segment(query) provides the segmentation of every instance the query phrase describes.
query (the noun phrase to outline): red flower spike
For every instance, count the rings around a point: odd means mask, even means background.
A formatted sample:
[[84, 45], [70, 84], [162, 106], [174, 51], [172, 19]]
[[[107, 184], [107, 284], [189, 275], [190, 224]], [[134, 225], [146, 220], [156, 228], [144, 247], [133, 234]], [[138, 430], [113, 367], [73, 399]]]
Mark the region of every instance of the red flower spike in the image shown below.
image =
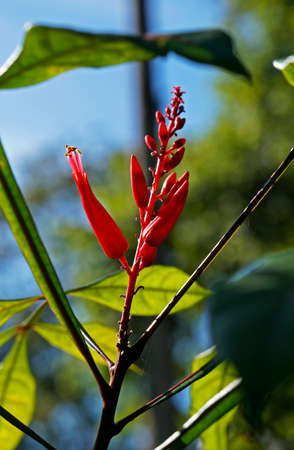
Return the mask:
[[145, 209], [148, 204], [149, 198], [149, 194], [144, 174], [142, 169], [135, 155], [131, 155], [131, 163], [130, 167], [131, 177], [132, 190], [135, 202], [139, 209]]
[[87, 175], [82, 166], [81, 157], [76, 148], [67, 146], [67, 151], [66, 155], [72, 170], [73, 178], [78, 188], [84, 210], [95, 234], [106, 256], [112, 259], [124, 259], [124, 255], [128, 248], [128, 242], [115, 222], [106, 210], [94, 195], [88, 182]]
[[187, 198], [189, 181], [187, 179], [183, 184], [178, 190], [173, 198], [170, 202], [167, 208], [162, 216], [158, 215], [148, 226], [143, 234], [143, 237], [146, 243], [150, 246], [159, 246], [164, 240], [170, 232], [174, 226], [184, 207]]
[[163, 115], [160, 111], [157, 111], [156, 114], [156, 120], [159, 125], [161, 122], [165, 122], [165, 119]]
[[172, 157], [172, 158], [165, 162], [164, 169], [165, 172], [168, 172], [176, 167], [181, 161], [184, 155], [185, 149], [185, 147], [180, 147], [182, 148], [178, 149]]
[[157, 252], [157, 247], [151, 246], [145, 242], [141, 248], [139, 253], [138, 255], [141, 259], [141, 260], [139, 268], [140, 270], [153, 264], [155, 260]]
[[165, 147], [167, 145], [169, 138], [169, 136], [167, 128], [165, 124], [165, 122], [160, 122], [158, 130], [158, 136], [161, 143], [161, 145]]
[[176, 173], [174, 172], [172, 172], [165, 180], [162, 186], [161, 192], [160, 193], [160, 197], [161, 197], [167, 194], [175, 183], [176, 183]]
[[154, 138], [152, 136], [148, 135], [146, 135], [145, 138], [145, 142], [149, 149], [156, 152], [158, 151], [158, 147], [156, 142]]

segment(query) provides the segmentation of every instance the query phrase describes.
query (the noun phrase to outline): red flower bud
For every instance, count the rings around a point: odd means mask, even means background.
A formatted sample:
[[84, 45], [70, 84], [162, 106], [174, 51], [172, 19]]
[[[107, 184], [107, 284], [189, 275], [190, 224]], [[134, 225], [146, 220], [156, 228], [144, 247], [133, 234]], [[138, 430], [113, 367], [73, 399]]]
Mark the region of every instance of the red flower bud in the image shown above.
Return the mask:
[[171, 150], [175, 150], [180, 148], [181, 147], [185, 145], [186, 141], [186, 139], [184, 138], [179, 138], [181, 139], [177, 139], [173, 144], [171, 148]]
[[162, 188], [160, 194], [161, 197], [169, 192], [172, 187], [176, 182], [176, 173], [174, 172], [172, 172], [165, 180], [162, 186]]
[[162, 122], [166, 122], [165, 121], [163, 114], [159, 111], [157, 111], [156, 114], [156, 120], [158, 124]]
[[189, 179], [189, 173], [190, 172], [186, 171], [184, 173], [172, 187], [168, 193], [163, 205], [162, 204], [161, 210], [165, 204], [166, 205], [170, 200], [178, 189], [185, 181]]
[[168, 172], [176, 167], [181, 161], [184, 155], [185, 149], [186, 148], [182, 147], [175, 152], [171, 159], [166, 160], [164, 166], [164, 171], [167, 172]]
[[147, 226], [143, 234], [143, 237], [146, 243], [147, 243], [151, 246], [159, 246], [171, 231], [181, 213], [186, 201], [188, 192], [188, 187], [189, 183], [187, 179], [178, 189], [172, 198], [169, 202], [166, 208], [163, 208], [163, 211], [159, 210], [157, 217]]
[[131, 178], [132, 190], [135, 202], [138, 208], [145, 208], [148, 204], [149, 194], [144, 174], [142, 169], [135, 155], [131, 155], [131, 167], [130, 165]]
[[161, 145], [165, 147], [167, 145], [169, 137], [166, 125], [165, 126], [165, 122], [160, 122], [158, 130], [158, 136], [161, 143]]
[[146, 135], [145, 138], [145, 142], [147, 146], [148, 146], [150, 150], [157, 152], [158, 151], [158, 147], [156, 142], [154, 138], [152, 136], [148, 135]]
[[141, 258], [141, 262], [139, 268], [140, 270], [153, 264], [156, 257], [157, 251], [157, 247], [151, 246], [145, 242], [141, 248], [139, 254], [137, 255]]
[[182, 129], [185, 123], [185, 118], [183, 118], [177, 117], [175, 121], [175, 126], [174, 131], [176, 131]]
[[92, 191], [88, 181], [86, 172], [84, 172], [82, 165], [80, 154], [77, 153], [77, 149], [73, 147], [67, 147], [67, 157], [72, 170], [73, 178], [78, 188], [83, 207], [94, 232], [106, 256], [113, 259], [121, 259], [124, 255], [128, 248], [128, 242], [113, 219], [102, 205], [97, 199]]

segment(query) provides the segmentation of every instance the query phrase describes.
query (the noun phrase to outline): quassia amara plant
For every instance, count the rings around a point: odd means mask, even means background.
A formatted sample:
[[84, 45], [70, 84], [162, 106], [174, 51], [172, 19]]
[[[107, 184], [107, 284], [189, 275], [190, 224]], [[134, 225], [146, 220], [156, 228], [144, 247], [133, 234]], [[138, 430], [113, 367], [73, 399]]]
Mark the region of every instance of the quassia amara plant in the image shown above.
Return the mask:
[[[139, 210], [140, 222], [140, 231], [138, 237], [138, 241], [133, 263], [131, 267], [126, 259], [125, 254], [128, 249], [128, 242], [113, 219], [92, 192], [86, 173], [83, 168], [81, 158], [81, 152], [75, 147], [67, 146], [66, 156], [72, 170], [73, 177], [78, 189], [85, 212], [96, 236], [107, 258], [117, 259], [128, 274], [128, 285], [126, 293], [121, 295], [124, 299], [123, 309], [119, 326], [117, 346], [117, 357], [115, 362], [111, 362], [107, 356], [106, 361], [108, 365], [110, 378], [109, 383], [99, 383], [100, 390], [103, 400], [103, 408], [99, 432], [96, 443], [96, 448], [107, 448], [110, 439], [122, 429], [122, 425], [114, 422], [115, 413], [121, 387], [126, 371], [139, 358], [144, 346], [140, 341], [130, 348], [128, 340], [131, 332], [129, 326], [131, 306], [137, 290], [143, 286], [136, 286], [138, 275], [144, 268], [152, 265], [155, 260], [158, 246], [162, 243], [174, 226], [183, 209], [188, 195], [189, 175], [187, 171], [178, 179], [174, 170], [181, 161], [184, 155], [186, 139], [182, 138], [177, 139], [170, 145], [170, 141], [185, 124], [185, 119], [180, 116], [184, 111], [182, 96], [184, 92], [178, 87], [174, 87], [171, 103], [165, 110], [165, 116], [158, 110], [156, 114], [156, 120], [158, 124], [158, 142], [150, 135], [145, 136], [145, 142], [156, 162], [156, 169], [150, 168], [153, 180], [151, 187], [148, 187], [143, 171], [135, 155], [131, 155], [130, 171], [133, 196]], [[164, 176], [167, 176], [161, 188], [160, 183]]]
[[[235, 407], [243, 402], [250, 390], [250, 378], [234, 353], [223, 345], [222, 337], [226, 343], [231, 342], [230, 332], [237, 332], [231, 324], [226, 328], [213, 327], [215, 340], [218, 345], [218, 354], [212, 351], [196, 357], [193, 364], [193, 372], [174, 386], [120, 420], [115, 419], [122, 386], [128, 369], [138, 361], [148, 341], [174, 308], [184, 301], [193, 290], [192, 302], [185, 304], [189, 307], [208, 296], [210, 292], [195, 283], [229, 241], [245, 220], [269, 192], [294, 158], [293, 149], [289, 154], [192, 274], [189, 278], [176, 275], [181, 281], [173, 298], [159, 312], [151, 311], [156, 317], [132, 345], [128, 340], [131, 334], [130, 319], [131, 309], [137, 312], [136, 303], [143, 286], [148, 294], [149, 284], [144, 285], [144, 272], [154, 271], [153, 288], [159, 285], [158, 266], [153, 266], [156, 259], [157, 250], [176, 224], [187, 200], [189, 184], [189, 172], [185, 171], [179, 178], [174, 170], [183, 159], [186, 140], [176, 135], [185, 125], [183, 99], [184, 92], [177, 85], [172, 92], [172, 99], [164, 114], [157, 110], [158, 139], [147, 135], [144, 140], [156, 163], [151, 169], [152, 183], [148, 186], [142, 169], [135, 155], [131, 156], [130, 169], [133, 197], [139, 211], [139, 229], [137, 237], [137, 246], [132, 264], [127, 259], [128, 241], [112, 217], [94, 195], [83, 167], [80, 149], [73, 146], [66, 146], [66, 155], [87, 217], [105, 255], [109, 258], [117, 260], [121, 266], [121, 273], [90, 285], [64, 292], [10, 168], [3, 149], [0, 144], [0, 201], [1, 207], [18, 243], [28, 262], [42, 292], [41, 296], [9, 301], [2, 300], [0, 304], [0, 325], [17, 313], [37, 303], [37, 307], [30, 316], [18, 325], [0, 332], [0, 345], [16, 336], [14, 344], [0, 367], [0, 385], [2, 392], [0, 439], [10, 439], [8, 449], [16, 448], [23, 432], [48, 449], [55, 449], [28, 426], [33, 413], [35, 390], [34, 380], [30, 372], [26, 351], [27, 332], [31, 330], [39, 334], [52, 344], [86, 361], [97, 382], [102, 400], [102, 409], [97, 437], [93, 449], [106, 450], [111, 440], [136, 418], [194, 383], [193, 388], [193, 402], [196, 412], [183, 427], [164, 442], [156, 449], [174, 449], [183, 448], [201, 435], [206, 443], [207, 433], [217, 424], [221, 424], [221, 435], [224, 436], [225, 428], [234, 415]], [[82, 325], [73, 312], [65, 294], [70, 294], [93, 299], [93, 289], [114, 286], [118, 278], [126, 287], [126, 292], [119, 292], [121, 314], [116, 341], [116, 349], [106, 342], [112, 340], [114, 332], [98, 322]], [[212, 322], [218, 323], [218, 304], [222, 304], [235, 293], [227, 288], [218, 291], [219, 303], [212, 307]], [[48, 304], [62, 325], [47, 324], [38, 320]], [[160, 268], [161, 273], [172, 285], [176, 268]], [[272, 389], [277, 381], [289, 376], [287, 371], [277, 373], [268, 384], [268, 389]], [[234, 362], [244, 378], [244, 383], [230, 362], [227, 370], [227, 357]], [[108, 367], [108, 377], [104, 376], [99, 367], [100, 362]], [[196, 381], [200, 380], [201, 392], [195, 391]], [[22, 398], [21, 406], [16, 402], [19, 394]], [[203, 395], [203, 404], [197, 400]], [[276, 259], [270, 261], [271, 269]]]

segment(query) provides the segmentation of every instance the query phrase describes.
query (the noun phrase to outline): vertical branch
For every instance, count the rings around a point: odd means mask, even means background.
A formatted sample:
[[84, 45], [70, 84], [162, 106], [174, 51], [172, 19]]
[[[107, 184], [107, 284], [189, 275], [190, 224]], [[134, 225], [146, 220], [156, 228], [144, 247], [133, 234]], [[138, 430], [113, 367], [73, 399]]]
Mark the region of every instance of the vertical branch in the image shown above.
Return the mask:
[[[152, 84], [153, 78], [151, 62], [142, 62], [138, 64], [138, 71], [139, 91], [141, 124], [142, 136], [146, 134], [155, 135], [156, 131], [154, 119], [154, 113], [158, 108], [158, 103], [152, 91]], [[170, 333], [169, 324], [166, 324], [161, 334], [155, 339], [154, 348], [160, 351], [154, 352], [153, 359], [154, 369], [151, 373], [151, 384], [150, 389], [154, 392], [161, 392], [167, 384], [172, 384], [173, 378], [171, 368], [172, 364], [170, 352], [163, 352], [163, 342], [167, 342]], [[161, 408], [154, 408], [154, 424], [156, 440], [161, 441], [163, 436], [171, 433], [173, 429], [171, 406], [164, 406]], [[148, 0], [134, 0], [134, 11], [136, 23], [136, 30], [138, 34], [142, 36], [148, 32]], [[146, 146], [143, 144], [141, 148], [142, 161], [145, 161], [145, 168], [147, 172], [147, 184], [151, 186], [152, 180], [152, 176], [148, 168], [153, 167], [154, 163], [149, 151], [146, 151]], [[159, 379], [157, 375], [161, 367], [163, 376]]]
[[[155, 130], [154, 123], [154, 112], [156, 109], [156, 101], [152, 93], [152, 69], [151, 62], [139, 62], [138, 67], [139, 95], [140, 103], [141, 135], [149, 134], [153, 135]], [[136, 28], [137, 33], [142, 36], [148, 31], [147, 22], [147, 0], [134, 0], [134, 5]], [[142, 144], [141, 152], [142, 158], [145, 162], [145, 168], [152, 167], [153, 161], [144, 144]], [[147, 179], [149, 185], [152, 179], [148, 170]]]

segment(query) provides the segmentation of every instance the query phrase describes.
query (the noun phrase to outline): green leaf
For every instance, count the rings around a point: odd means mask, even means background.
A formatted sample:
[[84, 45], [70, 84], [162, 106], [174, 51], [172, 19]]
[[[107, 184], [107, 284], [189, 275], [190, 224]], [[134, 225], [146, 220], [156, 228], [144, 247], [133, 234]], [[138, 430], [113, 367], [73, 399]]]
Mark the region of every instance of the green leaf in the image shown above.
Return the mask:
[[[33, 324], [32, 329], [36, 332], [52, 345], [82, 360], [80, 353], [65, 328], [59, 325], [44, 323]], [[95, 322], [95, 323], [82, 324], [86, 330], [94, 340], [110, 358], [110, 359], [115, 360], [116, 356], [116, 352], [117, 330], [114, 329]], [[91, 352], [97, 363], [105, 364], [104, 360], [95, 352]]]
[[69, 304], [46, 249], [41, 240], [30, 212], [26, 204], [23, 196], [17, 184], [6, 157], [4, 150], [0, 140], [0, 205], [6, 219], [23, 254], [26, 259], [37, 282], [44, 296], [47, 300], [50, 306], [58, 318], [69, 330], [76, 344], [88, 363], [95, 377], [97, 376], [96, 367], [80, 331], [79, 324]]
[[212, 30], [178, 34], [148, 35], [144, 38], [137, 36], [110, 34], [97, 34], [82, 32], [71, 29], [35, 25], [27, 27], [22, 49], [17, 49], [9, 58], [0, 69], [0, 88], [4, 89], [28, 86], [39, 83], [69, 70], [84, 67], [96, 68], [133, 61], [146, 61], [158, 56], [164, 56], [171, 51], [175, 52], [193, 61], [214, 65], [245, 76], [250, 77], [247, 71], [233, 49], [232, 40], [229, 35], [220, 30]]
[[36, 441], [43, 445], [43, 447], [49, 450], [55, 450], [55, 449], [52, 445], [47, 442], [33, 430], [29, 427], [25, 425], [14, 416], [1, 406], [0, 407], [0, 416], [1, 416], [12, 425], [17, 428], [22, 432], [26, 434]]
[[172, 51], [192, 61], [208, 64], [220, 67], [228, 70], [234, 73], [245, 76], [246, 78], [251, 79], [251, 75], [250, 74], [237, 55], [233, 43], [232, 39], [229, 34], [221, 30], [214, 29], [212, 30], [196, 31], [187, 33], [160, 35], [151, 35], [150, 40], [157, 43], [161, 47], [164, 52]]
[[213, 341], [217, 346], [220, 357], [233, 361], [243, 379], [251, 405], [252, 413], [260, 410], [267, 395], [279, 384], [294, 374], [294, 354], [293, 347], [290, 343], [294, 341], [293, 289], [294, 267], [294, 250], [289, 250], [268, 255], [239, 272], [226, 283], [215, 287], [215, 293], [209, 301]]
[[[146, 316], [159, 314], [161, 311], [186, 281], [190, 277], [179, 268], [155, 265], [144, 269], [140, 274], [137, 283], [137, 287], [144, 286], [144, 289], [139, 289], [133, 300], [132, 307], [132, 315]], [[119, 296], [126, 293], [128, 282], [128, 275], [121, 271], [120, 273], [106, 277], [89, 285], [72, 290], [67, 291], [69, 295], [85, 298], [119, 311], [121, 311], [123, 306], [123, 299]], [[193, 286], [187, 292], [173, 310], [172, 313], [182, 311], [198, 304], [205, 298], [210, 295], [210, 291], [205, 289], [195, 282]]]
[[147, 60], [157, 55], [157, 51], [154, 45], [134, 36], [107, 34], [95, 34], [76, 31], [71, 29], [35, 25], [27, 29], [21, 51], [16, 51], [0, 69], [0, 88], [6, 89], [26, 86], [39, 83], [66, 71], [82, 67], [91, 67], [96, 68], [133, 61], [142, 61]]
[[18, 300], [0, 300], [0, 326], [1, 326], [9, 319], [14, 315], [24, 310], [34, 304], [36, 300], [33, 298], [28, 298], [30, 299]]
[[11, 328], [4, 330], [0, 332], [0, 347], [4, 345], [7, 342], [13, 337], [14, 337], [17, 331], [17, 329], [18, 328], [15, 327]]
[[[196, 383], [193, 384], [191, 388], [191, 399], [192, 401], [190, 413], [193, 414], [198, 411], [201, 407], [205, 403], [222, 389], [239, 376], [232, 365], [226, 361], [220, 364], [210, 373]], [[227, 450], [228, 439], [227, 438], [227, 427], [236, 411], [236, 409], [233, 409], [222, 418], [209, 428], [201, 435], [204, 445], [204, 449]], [[203, 365], [208, 363], [215, 355], [214, 349], [209, 349], [209, 350], [198, 355], [194, 360], [192, 366], [192, 370], [193, 372], [201, 368]]]
[[169, 449], [174, 450], [183, 449], [201, 435], [201, 433], [222, 417], [229, 411], [231, 410], [241, 402], [244, 396], [244, 392], [241, 383], [241, 379], [235, 380], [219, 392], [212, 398], [195, 414], [181, 427], [181, 429], [172, 434], [169, 438], [156, 448], [155, 450]]
[[[31, 421], [35, 405], [35, 389], [36, 391], [35, 381], [30, 371], [27, 355], [27, 336], [25, 332], [17, 336], [13, 346], [1, 365], [0, 370], [0, 405], [16, 417], [26, 425]], [[14, 450], [22, 438], [22, 432], [13, 426], [2, 417], [0, 419], [0, 434], [1, 450]]]
[[290, 85], [294, 86], [294, 54], [283, 59], [273, 60], [273, 64], [276, 69], [281, 71], [286, 79]]

